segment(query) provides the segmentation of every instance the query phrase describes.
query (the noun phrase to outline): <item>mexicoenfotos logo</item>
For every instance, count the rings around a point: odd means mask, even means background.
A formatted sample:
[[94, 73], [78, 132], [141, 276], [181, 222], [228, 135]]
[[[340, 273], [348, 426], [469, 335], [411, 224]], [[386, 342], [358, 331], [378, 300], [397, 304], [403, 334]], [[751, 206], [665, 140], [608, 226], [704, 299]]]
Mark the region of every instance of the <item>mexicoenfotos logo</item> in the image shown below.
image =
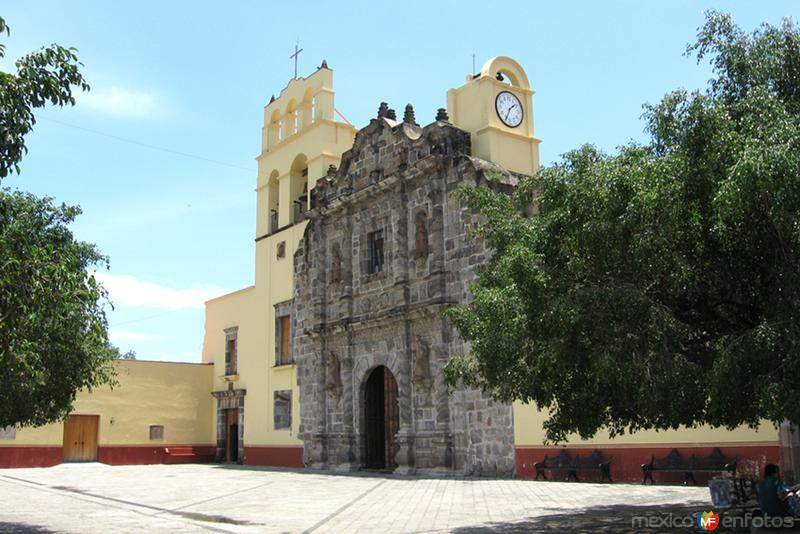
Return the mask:
[[712, 510], [708, 512], [704, 512], [696, 514], [696, 521], [699, 528], [703, 531], [714, 531], [719, 525], [720, 521], [719, 515], [714, 513]]
[[794, 528], [796, 524], [795, 518], [791, 517], [754, 515], [750, 512], [732, 515], [728, 514], [722, 515], [710, 512], [699, 512], [688, 515], [670, 513], [635, 516], [631, 517], [631, 525], [633, 529], [639, 531], [647, 529], [681, 529], [686, 530], [695, 527], [702, 532], [709, 532], [714, 531], [719, 527], [726, 529], [745, 530], [766, 528], [771, 529]]

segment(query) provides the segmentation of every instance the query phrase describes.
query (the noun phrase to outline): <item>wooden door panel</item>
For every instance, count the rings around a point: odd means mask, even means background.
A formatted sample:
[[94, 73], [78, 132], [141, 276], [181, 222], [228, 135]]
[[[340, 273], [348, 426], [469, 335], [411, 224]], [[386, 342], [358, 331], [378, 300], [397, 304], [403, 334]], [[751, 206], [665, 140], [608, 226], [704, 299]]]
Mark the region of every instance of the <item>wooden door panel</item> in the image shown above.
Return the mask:
[[63, 454], [63, 461], [68, 462], [81, 460], [80, 435], [81, 430], [79, 420], [74, 416], [70, 416], [64, 423], [64, 431], [62, 448]]
[[97, 457], [98, 434], [99, 424], [99, 416], [95, 415], [72, 415], [64, 422], [63, 449], [63, 461], [67, 462], [96, 461]]
[[399, 449], [399, 445], [396, 439], [396, 435], [399, 429], [399, 419], [398, 388], [397, 383], [393, 375], [389, 369], [384, 367], [384, 398], [385, 454], [386, 469], [393, 469], [397, 467], [395, 457]]
[[97, 461], [98, 432], [99, 426], [99, 416], [84, 416], [84, 420], [82, 438], [82, 445], [83, 461]]
[[233, 462], [238, 462], [238, 409], [228, 409], [226, 415], [226, 461]]
[[287, 316], [281, 318], [281, 344], [280, 365], [291, 363], [292, 359], [290, 353], [290, 328], [289, 317]]

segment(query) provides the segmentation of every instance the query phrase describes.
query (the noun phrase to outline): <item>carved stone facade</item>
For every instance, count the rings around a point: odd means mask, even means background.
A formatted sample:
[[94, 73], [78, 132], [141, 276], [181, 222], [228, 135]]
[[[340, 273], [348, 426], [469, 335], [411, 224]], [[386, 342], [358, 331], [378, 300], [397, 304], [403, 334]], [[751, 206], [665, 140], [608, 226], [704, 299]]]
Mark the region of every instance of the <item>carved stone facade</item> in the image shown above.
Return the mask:
[[[459, 473], [493, 476], [514, 475], [514, 437], [511, 405], [497, 403], [478, 390], [450, 389], [443, 383], [442, 368], [450, 356], [466, 352], [468, 348], [442, 313], [447, 307], [468, 302], [475, 267], [486, 259], [485, 245], [469, 236], [478, 219], [453, 193], [462, 184], [485, 184], [491, 187], [508, 187], [516, 181], [516, 176], [488, 162], [470, 157], [470, 134], [441, 119], [421, 129], [414, 121], [413, 109], [406, 108], [404, 123], [395, 122], [382, 104], [380, 116], [357, 133], [353, 148], [343, 155], [340, 168], [320, 179], [312, 193], [309, 227], [295, 255], [294, 342], [300, 394], [300, 436], [304, 442], [304, 462], [312, 468], [350, 470], [366, 466], [371, 428], [367, 408], [370, 396], [365, 386], [373, 371], [386, 367], [396, 382], [396, 400], [386, 394], [384, 402], [397, 402], [399, 429], [384, 425], [386, 443], [385, 467], [400, 473]], [[498, 183], [487, 178], [498, 171], [505, 177]]]

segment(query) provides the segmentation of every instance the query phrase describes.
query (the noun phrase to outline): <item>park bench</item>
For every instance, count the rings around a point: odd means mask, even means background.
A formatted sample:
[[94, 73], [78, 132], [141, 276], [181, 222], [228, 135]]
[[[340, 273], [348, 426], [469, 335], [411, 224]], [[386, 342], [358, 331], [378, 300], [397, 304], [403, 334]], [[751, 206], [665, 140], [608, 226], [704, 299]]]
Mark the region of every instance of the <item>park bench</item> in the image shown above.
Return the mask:
[[653, 484], [653, 472], [683, 472], [685, 477], [684, 484], [690, 483], [697, 484], [693, 474], [698, 472], [713, 473], [727, 472], [734, 473], [736, 469], [737, 459], [731, 459], [724, 457], [719, 448], [715, 448], [707, 457], [698, 457], [694, 455], [687, 457], [682, 457], [674, 447], [669, 454], [662, 458], [656, 458], [652, 455], [650, 463], [642, 464], [643, 476], [643, 485], [649, 480]]
[[594, 450], [589, 456], [570, 456], [566, 449], [562, 449], [557, 456], [553, 457], [546, 456], [543, 460], [534, 464], [537, 480], [541, 477], [546, 480], [545, 470], [556, 471], [566, 471], [567, 475], [567, 480], [572, 479], [578, 482], [577, 471], [598, 471], [601, 476], [601, 481], [607, 480], [611, 482], [610, 468], [611, 460], [603, 457], [598, 450]]
[[166, 459], [166, 463], [174, 464], [175, 463], [191, 463], [198, 460], [198, 456], [194, 451], [192, 447], [165, 447]]

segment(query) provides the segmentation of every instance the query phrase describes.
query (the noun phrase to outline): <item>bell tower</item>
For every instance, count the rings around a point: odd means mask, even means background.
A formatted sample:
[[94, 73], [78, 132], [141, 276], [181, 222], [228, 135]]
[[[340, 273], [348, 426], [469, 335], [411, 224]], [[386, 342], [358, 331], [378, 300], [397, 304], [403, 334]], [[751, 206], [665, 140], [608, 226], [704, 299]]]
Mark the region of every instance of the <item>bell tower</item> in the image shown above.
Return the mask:
[[[329, 165], [338, 165], [342, 153], [351, 147], [355, 134], [355, 127], [344, 119], [334, 106], [333, 72], [324, 60], [311, 76], [293, 78], [277, 97], [273, 96], [264, 109], [262, 134], [261, 153], [258, 157], [257, 208], [257, 238], [266, 236], [303, 221], [303, 213], [309, 208], [309, 192], [314, 186], [317, 180], [325, 175]], [[335, 120], [337, 114], [344, 122]]]
[[539, 140], [535, 136], [532, 97], [534, 93], [530, 86], [527, 76], [519, 63], [509, 57], [498, 56], [486, 61], [479, 74], [467, 76], [466, 84], [447, 92], [447, 105], [451, 122], [456, 126], [471, 133], [472, 155], [498, 164], [515, 172], [530, 175], [536, 173], [539, 167]]

